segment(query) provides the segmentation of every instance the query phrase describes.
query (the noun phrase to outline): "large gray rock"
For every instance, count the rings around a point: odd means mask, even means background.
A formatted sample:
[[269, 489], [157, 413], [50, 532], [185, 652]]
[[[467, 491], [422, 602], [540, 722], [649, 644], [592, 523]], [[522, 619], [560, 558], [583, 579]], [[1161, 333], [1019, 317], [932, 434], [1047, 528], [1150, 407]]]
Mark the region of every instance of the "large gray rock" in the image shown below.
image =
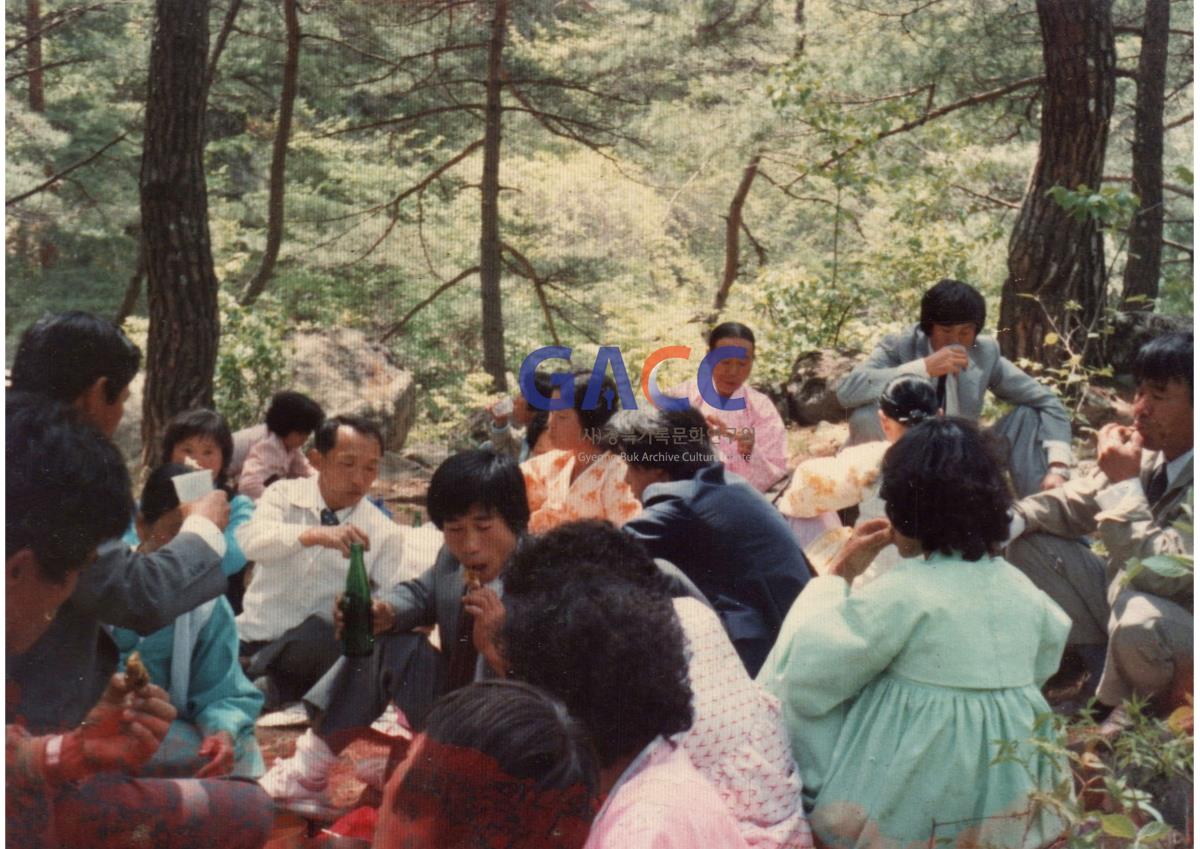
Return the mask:
[[[411, 373], [395, 364], [388, 350], [356, 329], [335, 328], [297, 331], [289, 341], [287, 359], [292, 368], [291, 377], [279, 387], [306, 393], [320, 403], [328, 415], [345, 414], [362, 416], [378, 424], [383, 429], [387, 451], [401, 451], [415, 418], [416, 392]], [[134, 379], [122, 422], [114, 435], [114, 440], [131, 464], [140, 463], [142, 409], [145, 375], [143, 370]]]
[[831, 350], [804, 352], [795, 361], [790, 378], [785, 386], [788, 414], [792, 421], [803, 426], [815, 425], [822, 421], [835, 422], [844, 420], [848, 413], [838, 402], [835, 393], [838, 385], [862, 357], [861, 353]]
[[346, 328], [297, 331], [289, 340], [293, 379], [288, 387], [311, 396], [320, 403], [328, 415], [345, 414], [362, 416], [378, 424], [383, 429], [387, 451], [400, 451], [415, 419], [416, 391], [411, 373], [394, 363], [389, 350], [360, 331]]
[[1193, 326], [1193, 317], [1166, 316], [1155, 313], [1138, 311], [1117, 314], [1113, 322], [1114, 331], [1106, 341], [1108, 360], [1117, 376], [1131, 374], [1134, 357], [1141, 346], [1157, 336], [1173, 331], [1190, 330]]

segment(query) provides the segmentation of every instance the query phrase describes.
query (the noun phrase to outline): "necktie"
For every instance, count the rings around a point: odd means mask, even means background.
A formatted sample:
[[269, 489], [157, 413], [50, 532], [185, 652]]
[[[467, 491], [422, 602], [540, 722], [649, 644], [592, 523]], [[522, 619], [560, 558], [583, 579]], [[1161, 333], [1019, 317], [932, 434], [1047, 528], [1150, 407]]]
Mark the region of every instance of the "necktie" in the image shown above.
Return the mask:
[[335, 512], [329, 508], [323, 508], [320, 513], [320, 524], [323, 526], [336, 526], [340, 524], [340, 522]]
[[476, 662], [478, 655], [473, 638], [473, 616], [464, 609], [460, 609], [457, 632], [454, 642], [449, 648], [449, 663], [445, 687], [443, 691], [447, 693], [462, 687], [472, 682], [475, 676]]
[[937, 387], [936, 391], [938, 408], [945, 411], [946, 405], [946, 393], [947, 375], [940, 375], [937, 380]]
[[1166, 463], [1161, 463], [1153, 473], [1148, 483], [1146, 490], [1147, 499], [1150, 505], [1154, 505], [1165, 493], [1167, 488], [1167, 468]]

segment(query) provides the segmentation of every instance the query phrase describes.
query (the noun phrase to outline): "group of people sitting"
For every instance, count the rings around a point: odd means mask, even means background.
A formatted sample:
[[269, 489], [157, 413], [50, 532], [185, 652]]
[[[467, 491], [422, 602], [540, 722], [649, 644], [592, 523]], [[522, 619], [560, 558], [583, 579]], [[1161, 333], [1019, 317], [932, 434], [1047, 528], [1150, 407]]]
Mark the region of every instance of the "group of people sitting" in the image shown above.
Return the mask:
[[[747, 400], [741, 411], [708, 409], [692, 385], [677, 388], [693, 405], [680, 411], [585, 409], [585, 374], [575, 381], [570, 405], [540, 415], [522, 402], [492, 408], [494, 444], [453, 454], [434, 471], [425, 501], [440, 540], [397, 525], [368, 499], [385, 447], [377, 425], [349, 415], [315, 419], [311, 474], [297, 460], [306, 428], [272, 424], [257, 503], [240, 522], [225, 489], [238, 449], [218, 413], [192, 410], [176, 419], [135, 509], [121, 456], [109, 442], [138, 362], [138, 350], [113, 325], [75, 313], [36, 323], [19, 347], [6, 406], [9, 828], [32, 845], [152, 846], [262, 846], [274, 807], [332, 816], [329, 781], [338, 756], [393, 704], [417, 736], [395, 748], [382, 777], [382, 804], [344, 819], [342, 845], [582, 847], [759, 847], [1050, 844], [1064, 825], [1037, 797], [1070, 778], [1045, 738], [1053, 734], [1041, 689], [1069, 644], [1097, 668], [1099, 710], [1119, 722], [1122, 702], [1134, 695], [1163, 707], [1191, 675], [1191, 582], [1130, 565], [1142, 556], [1191, 553], [1190, 530], [1174, 526], [1191, 494], [1192, 334], [1167, 334], [1138, 352], [1134, 425], [1101, 430], [1096, 472], [1071, 478], [1070, 421], [1054, 395], [1003, 358], [983, 329], [983, 300], [969, 285], [946, 280], [926, 292], [919, 326], [882, 344], [838, 389], [851, 412], [851, 444], [840, 457], [806, 462], [789, 475], [784, 425], [768, 398], [748, 385], [756, 341], [743, 324], [717, 326], [708, 343], [741, 348], [713, 369], [719, 395]], [[372, 654], [342, 656], [340, 597], [352, 545], [362, 544], [371, 588]], [[259, 711], [297, 699], [306, 707], [311, 727], [266, 774], [252, 732]], [[857, 504], [858, 522], [813, 572], [800, 540]], [[216, 490], [186, 502], [173, 487], [190, 460], [212, 472]], [[1016, 407], [988, 432], [974, 424], [988, 389]], [[255, 565], [237, 616], [224, 593], [249, 560]], [[1107, 564], [1081, 538], [1095, 534], [1105, 542]], [[135, 648], [142, 661], [113, 674]]]

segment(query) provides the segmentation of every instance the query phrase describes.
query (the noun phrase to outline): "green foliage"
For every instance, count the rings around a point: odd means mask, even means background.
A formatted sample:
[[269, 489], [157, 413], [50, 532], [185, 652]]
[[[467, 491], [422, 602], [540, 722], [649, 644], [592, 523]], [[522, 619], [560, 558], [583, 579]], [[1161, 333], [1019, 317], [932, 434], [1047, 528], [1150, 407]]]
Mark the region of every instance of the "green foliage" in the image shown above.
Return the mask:
[[[1180, 714], [1165, 721], [1150, 717], [1143, 703], [1136, 700], [1124, 703], [1132, 724], [1114, 738], [1105, 737], [1087, 713], [1074, 721], [1052, 714], [1040, 717], [1032, 740], [1021, 741], [997, 741], [998, 751], [992, 763], [1016, 762], [1031, 770], [1036, 755], [1068, 766], [1066, 773], [1057, 775], [1049, 792], [1039, 791], [1030, 795], [1031, 805], [1054, 812], [1064, 824], [1063, 836], [1056, 844], [1068, 849], [1137, 849], [1159, 845], [1174, 833], [1156, 806], [1156, 799], [1145, 787], [1161, 787], [1172, 781], [1191, 781], [1194, 769], [1194, 741], [1190, 728], [1191, 708], [1182, 708]], [[1098, 810], [1097, 795], [1106, 797], [1109, 803]]]
[[1138, 197], [1127, 190], [1107, 186], [1095, 191], [1086, 186], [1082, 185], [1073, 191], [1056, 185], [1045, 193], [1077, 221], [1093, 220], [1105, 227], [1126, 228], [1137, 211], [1140, 202]]
[[[1165, 578], [1172, 579], [1194, 577], [1194, 553], [1181, 554], [1160, 554], [1142, 558], [1132, 557], [1126, 564], [1121, 580], [1124, 585], [1128, 585], [1145, 569]], [[1181, 505], [1182, 515], [1171, 524], [1189, 543], [1194, 537], [1194, 490], [1189, 488], [1185, 502]]]
[[223, 291], [219, 294], [222, 328], [214, 384], [214, 402], [234, 431], [260, 422], [273, 392], [286, 388], [289, 377], [285, 353], [284, 334], [288, 324], [285, 315], [275, 300], [269, 297], [261, 298], [253, 309], [241, 308], [230, 294]]
[[[662, 344], [697, 344], [724, 266], [725, 215], [748, 161], [758, 156], [759, 171], [744, 204], [738, 276], [722, 319], [748, 320], [762, 339], [755, 382], [779, 382], [799, 352], [824, 345], [863, 346], [913, 320], [920, 292], [942, 275], [976, 283], [994, 305], [1006, 272], [1005, 243], [1036, 151], [1036, 86], [920, 123], [934, 110], [1042, 71], [1036, 17], [1011, 4], [945, 0], [891, 13], [848, 0], [806, 5], [803, 29], [789, 0], [764, 5], [753, 0], [604, 0], [588, 4], [525, 0], [513, 5], [506, 48], [500, 208], [502, 239], [534, 266], [560, 341], [573, 346], [619, 344], [635, 381], [643, 354]], [[355, 326], [376, 337], [479, 258], [479, 149], [432, 179], [433, 172], [480, 138], [488, 8], [431, 4], [318, 3], [302, 5], [299, 89], [287, 163], [284, 239], [270, 290], [267, 322]], [[55, 26], [42, 40], [46, 76], [46, 112], [30, 111], [26, 51], [7, 53], [7, 196], [23, 193], [127, 131], [127, 138], [56, 185], [8, 208], [6, 247], [8, 340], [46, 309], [81, 308], [112, 315], [134, 270], [139, 226], [138, 173], [153, 3], [87, 5], [41, 0], [42, 15], [83, 12]], [[268, 175], [279, 104], [284, 25], [278, 4], [243, 3], [208, 96], [206, 165], [213, 258], [224, 287], [238, 293], [258, 269], [266, 241]], [[478, 278], [470, 275], [417, 312], [390, 344], [422, 388], [417, 433], [428, 419], [435, 436], [458, 404], [464, 376], [482, 369]], [[502, 281], [508, 368], [553, 336], [532, 283], [510, 254]], [[222, 349], [237, 418], [250, 415], [269, 380], [269, 356], [250, 353], [251, 331], [235, 330], [246, 317], [229, 313]], [[1165, 264], [1158, 309], [1181, 314], [1192, 311], [1191, 266]], [[1133, 207], [1107, 185], [1096, 196], [1071, 195], [1081, 213], [1106, 215], [1110, 232]], [[1190, 186], [1190, 134], [1177, 130], [1166, 135], [1165, 174]], [[1169, 193], [1167, 239], [1191, 245], [1191, 199]], [[1191, 62], [1170, 62], [1171, 121], [1185, 115]], [[25, 33], [24, 0], [8, 0], [5, 19], [13, 43]], [[1113, 138], [1106, 173], [1128, 173], [1127, 150]], [[217, 2], [210, 13], [210, 43], [228, 7]], [[1171, 55], [1191, 56], [1175, 34]]]

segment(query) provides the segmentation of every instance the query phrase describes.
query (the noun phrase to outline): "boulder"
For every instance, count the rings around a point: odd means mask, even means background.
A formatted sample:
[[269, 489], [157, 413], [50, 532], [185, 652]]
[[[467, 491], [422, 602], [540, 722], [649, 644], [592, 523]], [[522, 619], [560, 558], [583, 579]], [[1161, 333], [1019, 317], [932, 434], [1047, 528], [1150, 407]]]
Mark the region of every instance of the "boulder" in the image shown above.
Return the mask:
[[835, 422], [846, 420], [847, 412], [837, 400], [835, 392], [839, 383], [853, 368], [861, 358], [861, 353], [835, 350], [822, 350], [803, 353], [796, 360], [792, 368], [791, 376], [785, 386], [788, 416], [793, 421], [803, 426], [816, 425], [822, 421]]
[[368, 337], [362, 331], [346, 328], [299, 330], [289, 339], [292, 379], [286, 387], [309, 395], [321, 404], [328, 415], [344, 414], [361, 416], [378, 424], [384, 433], [386, 451], [401, 451], [415, 418], [416, 390], [411, 373], [395, 364], [386, 347]]
[[[389, 351], [360, 331], [346, 328], [297, 331], [290, 339], [287, 359], [291, 366], [291, 377], [279, 386], [305, 393], [319, 402], [328, 415], [345, 414], [361, 416], [378, 424], [384, 432], [386, 451], [401, 451], [415, 418], [416, 390], [411, 373], [395, 364]], [[132, 465], [140, 463], [142, 409], [145, 375], [143, 370], [132, 381], [123, 419], [113, 439]]]
[[1168, 332], [1193, 329], [1193, 317], [1166, 316], [1155, 313], [1140, 311], [1117, 313], [1113, 322], [1114, 331], [1106, 341], [1108, 360], [1117, 376], [1131, 373], [1133, 360], [1139, 348], [1151, 339]]

